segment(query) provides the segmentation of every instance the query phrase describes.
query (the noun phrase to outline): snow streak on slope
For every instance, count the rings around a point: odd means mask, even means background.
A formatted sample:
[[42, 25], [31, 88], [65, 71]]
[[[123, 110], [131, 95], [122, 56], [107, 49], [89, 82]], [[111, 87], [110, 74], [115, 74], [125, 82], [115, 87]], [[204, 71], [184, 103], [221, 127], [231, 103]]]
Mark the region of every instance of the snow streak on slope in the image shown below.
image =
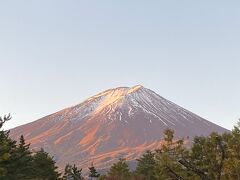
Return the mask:
[[[94, 116], [100, 113], [105, 114], [111, 120], [118, 120], [122, 121], [122, 111], [128, 109], [128, 115], [129, 117], [133, 116], [135, 112], [141, 111], [158, 120], [165, 126], [180, 124], [185, 125], [178, 118], [184, 119], [190, 123], [194, 123], [192, 119], [198, 119], [204, 123], [209, 124], [201, 118], [194, 114], [165, 99], [152, 91], [143, 87], [139, 85], [131, 88], [123, 87], [108, 90], [102, 93], [96, 95], [88, 99], [79, 105], [72, 107], [73, 114], [77, 114], [76, 118], [70, 120], [81, 120], [87, 117]], [[150, 124], [153, 119], [149, 119]], [[111, 118], [115, 116], [117, 118]], [[126, 120], [122, 122], [127, 122]]]

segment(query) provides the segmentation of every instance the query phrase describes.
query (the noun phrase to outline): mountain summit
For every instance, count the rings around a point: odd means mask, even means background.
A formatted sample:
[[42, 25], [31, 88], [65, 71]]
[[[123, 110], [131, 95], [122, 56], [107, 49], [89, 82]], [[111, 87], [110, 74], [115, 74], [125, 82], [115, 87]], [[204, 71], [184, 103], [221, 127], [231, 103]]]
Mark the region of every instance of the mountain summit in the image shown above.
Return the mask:
[[38, 148], [42, 147], [47, 151], [54, 156], [58, 164], [61, 168], [68, 163], [74, 163], [86, 169], [93, 162], [96, 167], [107, 167], [117, 160], [118, 158], [123, 157], [130, 161], [140, 156], [145, 150], [158, 148], [161, 145], [163, 132], [167, 128], [174, 129], [176, 138], [189, 137], [190, 139], [197, 135], [207, 135], [214, 131], [220, 133], [227, 131], [227, 130], [202, 118], [195, 114], [169, 101], [143, 86], [138, 85], [130, 88], [126, 87], [121, 87], [107, 90], [89, 98], [83, 102], [75, 106], [67, 108], [28, 124], [17, 127], [11, 130], [11, 136], [17, 140], [20, 135], [24, 135], [25, 139], [30, 142], [32, 148]]

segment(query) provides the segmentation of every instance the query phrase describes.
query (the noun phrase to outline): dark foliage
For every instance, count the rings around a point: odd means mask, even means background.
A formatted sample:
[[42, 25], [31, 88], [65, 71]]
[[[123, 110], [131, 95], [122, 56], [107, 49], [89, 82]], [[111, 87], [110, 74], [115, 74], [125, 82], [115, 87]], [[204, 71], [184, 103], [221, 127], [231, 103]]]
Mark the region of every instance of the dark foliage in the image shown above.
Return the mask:
[[[89, 168], [88, 177], [92, 179], [111, 180], [160, 180], [164, 179], [175, 180], [226, 180], [240, 180], [240, 123], [229, 133], [221, 134], [213, 133], [206, 137], [194, 137], [191, 148], [186, 148], [184, 139], [176, 140], [174, 138], [174, 132], [168, 128], [164, 133], [163, 144], [160, 149], [145, 152], [137, 161], [136, 171], [130, 172], [125, 159], [119, 159], [119, 161], [113, 164], [106, 175], [100, 175], [93, 165]], [[75, 164], [71, 165], [67, 164], [63, 176], [61, 176], [54, 160], [49, 154], [42, 149], [34, 152], [30, 150], [30, 144], [27, 144], [23, 136], [21, 136], [18, 143], [9, 137], [9, 131], [3, 130], [4, 123], [11, 119], [10, 115], [0, 118], [0, 179], [3, 180], [63, 180], [83, 180], [82, 169], [77, 168]]]

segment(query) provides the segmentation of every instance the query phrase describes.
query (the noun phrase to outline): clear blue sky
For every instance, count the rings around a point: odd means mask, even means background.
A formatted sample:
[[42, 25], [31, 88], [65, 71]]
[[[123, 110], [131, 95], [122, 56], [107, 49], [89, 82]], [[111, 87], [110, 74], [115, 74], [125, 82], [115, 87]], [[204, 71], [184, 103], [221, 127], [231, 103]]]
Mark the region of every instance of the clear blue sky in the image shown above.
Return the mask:
[[35, 1], [27, 0], [23, 1], [13, 0], [0, 2], [0, 105], [0, 115], [11, 113], [13, 117], [12, 121], [8, 123], [8, 128], [29, 122], [69, 106], [79, 103], [90, 96], [109, 88], [121, 86], [131, 86], [139, 84], [153, 90], [162, 96], [221, 126], [231, 129], [240, 116], [240, 0], [203, 0], [199, 1], [189, 0], [157, 0], [123, 0], [119, 1], [107, 0], [86, 1], [76, 0], [47, 0]]

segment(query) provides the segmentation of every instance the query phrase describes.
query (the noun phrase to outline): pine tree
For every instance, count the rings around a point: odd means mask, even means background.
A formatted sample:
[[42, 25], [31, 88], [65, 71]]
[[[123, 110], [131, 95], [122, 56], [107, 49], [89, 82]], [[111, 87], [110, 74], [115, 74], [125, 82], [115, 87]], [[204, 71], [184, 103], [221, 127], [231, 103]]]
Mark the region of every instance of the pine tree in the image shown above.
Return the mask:
[[4, 118], [1, 118], [0, 116], [0, 178], [1, 180], [14, 179], [13, 177], [14, 175], [11, 171], [13, 170], [12, 167], [16, 162], [17, 161], [14, 157], [16, 150], [17, 144], [16, 146], [16, 141], [12, 140], [9, 136], [9, 131], [4, 131], [2, 128], [5, 122], [9, 121], [11, 118], [11, 116], [9, 114], [8, 116], [4, 116]]
[[126, 180], [130, 178], [130, 172], [128, 168], [128, 166], [125, 160], [121, 158], [120, 158], [118, 162], [113, 164], [110, 169], [108, 173], [108, 176], [111, 178], [118, 178], [118, 180]]
[[186, 179], [183, 177], [187, 177], [191, 175], [184, 171], [182, 166], [179, 162], [179, 160], [183, 157], [187, 156], [188, 152], [184, 147], [183, 144], [183, 140], [180, 140], [174, 141], [174, 131], [167, 128], [164, 132], [164, 143], [161, 148], [156, 150], [155, 155], [155, 160], [156, 164], [155, 168], [154, 175], [156, 179]]
[[234, 128], [231, 133], [227, 133], [223, 134], [223, 138], [225, 142], [226, 146], [226, 159], [224, 163], [224, 178], [227, 179], [235, 179], [240, 180], [240, 118], [236, 126], [234, 126]]
[[59, 179], [60, 175], [57, 171], [57, 167], [55, 164], [55, 162], [51, 156], [46, 152], [42, 149], [38, 151], [33, 155], [33, 166], [36, 171], [35, 174], [35, 178], [38, 179], [56, 180]]
[[97, 171], [95, 167], [94, 168], [93, 163], [91, 167], [89, 167], [89, 172], [90, 170], [89, 175], [89, 176], [92, 180], [94, 178], [98, 178], [100, 175]]
[[226, 157], [226, 146], [222, 136], [217, 134], [218, 133], [213, 133], [207, 137], [196, 137], [195, 136], [194, 141], [192, 146], [190, 155], [191, 161], [190, 163], [198, 169], [205, 173], [209, 179], [213, 179], [220, 180], [223, 173], [224, 166], [224, 162]]
[[135, 173], [139, 175], [143, 175], [144, 176], [146, 180], [153, 180], [155, 179], [154, 174], [154, 169], [156, 165], [156, 163], [154, 159], [155, 154], [150, 151], [146, 151], [138, 160], [137, 158], [137, 166], [135, 172]]
[[[25, 144], [25, 141], [22, 135], [20, 138], [20, 143], [18, 146], [16, 142], [9, 137], [9, 131], [0, 130], [0, 179], [2, 180], [6, 180], [10, 179], [13, 180], [26, 179], [30, 179], [32, 178], [33, 168], [31, 162], [32, 164], [32, 159], [31, 152], [29, 149], [29, 144]], [[4, 116], [4, 119], [0, 118], [0, 128], [2, 128], [5, 122], [11, 119], [10, 115], [6, 116]]]
[[79, 170], [76, 166], [75, 163], [73, 166], [68, 164], [65, 166], [65, 171], [64, 173], [63, 180], [81, 180], [83, 179], [82, 174], [82, 169]]
[[23, 136], [21, 136], [19, 145], [17, 146], [14, 152], [14, 154], [12, 154], [11, 159], [13, 159], [14, 163], [11, 164], [9, 168], [9, 173], [12, 177], [14, 174], [14, 178], [17, 179], [29, 179], [33, 177], [34, 170], [33, 165], [33, 160], [31, 152], [29, 148], [30, 144], [26, 144]]
[[6, 121], [11, 119], [10, 115], [3, 118], [3, 120], [0, 116], [0, 180], [22, 180], [39, 179], [46, 180], [44, 179], [53, 180], [57, 180], [59, 176], [58, 172], [56, 171], [57, 167], [56, 168], [55, 163], [51, 157], [45, 152], [42, 149], [32, 156], [32, 153], [29, 148], [30, 145], [25, 143], [25, 139], [21, 135], [18, 146], [16, 142], [9, 137], [9, 131], [5, 131], [1, 129]]

